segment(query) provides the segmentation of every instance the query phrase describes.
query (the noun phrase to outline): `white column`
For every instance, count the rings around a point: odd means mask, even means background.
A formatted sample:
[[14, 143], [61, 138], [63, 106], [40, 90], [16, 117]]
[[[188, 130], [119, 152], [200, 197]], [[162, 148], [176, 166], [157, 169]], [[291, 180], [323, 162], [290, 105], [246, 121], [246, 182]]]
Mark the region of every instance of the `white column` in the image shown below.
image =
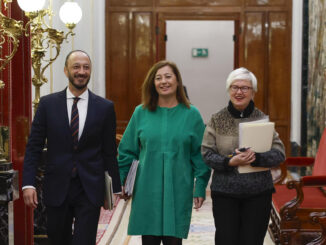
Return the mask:
[[302, 16], [303, 12], [303, 0], [293, 0], [292, 33], [292, 78], [291, 85], [292, 83], [291, 96], [291, 109], [292, 113], [291, 118], [291, 141], [296, 142], [300, 145], [301, 143], [301, 95], [302, 91], [301, 87], [302, 83], [302, 24], [303, 20]]

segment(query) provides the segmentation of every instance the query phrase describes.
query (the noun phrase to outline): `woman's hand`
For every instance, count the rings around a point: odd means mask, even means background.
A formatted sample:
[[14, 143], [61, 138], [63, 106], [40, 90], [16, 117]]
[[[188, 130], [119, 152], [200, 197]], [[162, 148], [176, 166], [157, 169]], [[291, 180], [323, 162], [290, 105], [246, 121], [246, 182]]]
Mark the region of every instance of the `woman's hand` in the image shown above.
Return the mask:
[[229, 165], [232, 166], [237, 166], [248, 165], [255, 161], [256, 157], [255, 156], [255, 152], [253, 151], [250, 148], [243, 152], [242, 152], [237, 149], [235, 151], [236, 155], [231, 158], [229, 162]]
[[128, 196], [125, 192], [124, 186], [123, 185], [121, 189], [122, 189], [121, 195], [120, 193], [120, 198], [125, 200], [125, 201], [131, 198], [131, 196]]
[[194, 200], [194, 208], [197, 210], [201, 207], [204, 201], [204, 198], [202, 197], [195, 197]]

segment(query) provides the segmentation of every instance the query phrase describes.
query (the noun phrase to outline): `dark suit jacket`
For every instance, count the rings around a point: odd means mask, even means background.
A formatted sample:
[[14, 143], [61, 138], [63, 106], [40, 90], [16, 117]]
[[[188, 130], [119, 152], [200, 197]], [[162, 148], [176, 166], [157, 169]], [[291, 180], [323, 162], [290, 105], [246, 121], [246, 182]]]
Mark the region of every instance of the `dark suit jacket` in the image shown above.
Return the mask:
[[23, 171], [23, 186], [30, 185], [35, 186], [35, 177], [37, 173], [37, 164], [41, 158], [42, 151], [46, 141], [47, 145], [47, 153], [45, 171], [43, 186], [43, 196], [45, 205], [50, 206], [58, 206], [62, 204], [67, 194], [73, 166], [76, 162], [79, 177], [86, 194], [92, 203], [97, 206], [103, 205], [104, 195], [104, 171], [108, 170], [113, 180], [113, 188], [115, 193], [121, 191], [121, 187], [118, 167], [116, 157], [116, 145], [115, 141], [116, 127], [116, 121], [114, 107], [113, 103], [92, 93], [89, 90], [89, 98], [87, 114], [84, 128], [78, 144], [77, 150], [73, 150], [73, 143], [69, 123], [67, 108], [66, 89], [65, 90], [42, 97], [35, 115], [32, 125], [29, 139], [26, 148]]

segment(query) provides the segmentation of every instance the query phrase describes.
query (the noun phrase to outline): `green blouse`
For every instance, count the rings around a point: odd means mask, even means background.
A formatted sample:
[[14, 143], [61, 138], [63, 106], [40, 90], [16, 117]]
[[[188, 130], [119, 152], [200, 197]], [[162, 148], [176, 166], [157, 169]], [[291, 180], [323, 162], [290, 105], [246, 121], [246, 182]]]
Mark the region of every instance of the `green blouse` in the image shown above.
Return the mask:
[[119, 144], [118, 157], [121, 181], [123, 185], [133, 159], [140, 159], [135, 184], [128, 230], [128, 235], [145, 235], [172, 236], [182, 238], [187, 238], [190, 224], [193, 201], [193, 197], [205, 197], [206, 188], [210, 175], [210, 170], [202, 160], [200, 149], [205, 126], [198, 110], [193, 105], [188, 109], [183, 103], [171, 108], [158, 107], [154, 112], [144, 109], [141, 105], [137, 106]]

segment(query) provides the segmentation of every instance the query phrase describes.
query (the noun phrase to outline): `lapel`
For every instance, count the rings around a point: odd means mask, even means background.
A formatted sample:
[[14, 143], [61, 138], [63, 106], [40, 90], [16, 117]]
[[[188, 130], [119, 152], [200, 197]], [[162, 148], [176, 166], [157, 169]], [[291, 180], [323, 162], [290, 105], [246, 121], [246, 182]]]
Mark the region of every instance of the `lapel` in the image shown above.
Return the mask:
[[95, 109], [96, 111], [96, 97], [88, 88], [89, 96], [88, 105], [87, 109], [87, 113], [84, 128], [81, 137], [80, 137], [78, 145], [82, 144], [83, 142], [87, 137], [87, 133], [90, 127], [91, 124], [92, 126], [92, 120], [94, 120], [96, 114]]
[[58, 112], [60, 116], [59, 118], [62, 118], [64, 121], [64, 125], [65, 125], [63, 129], [64, 130], [66, 135], [67, 135], [68, 140], [72, 142], [72, 137], [71, 135], [69, 121], [67, 107], [67, 99], [66, 92], [67, 86], [63, 91], [59, 92], [58, 93], [59, 100], [58, 104], [58, 108], [59, 108]]

